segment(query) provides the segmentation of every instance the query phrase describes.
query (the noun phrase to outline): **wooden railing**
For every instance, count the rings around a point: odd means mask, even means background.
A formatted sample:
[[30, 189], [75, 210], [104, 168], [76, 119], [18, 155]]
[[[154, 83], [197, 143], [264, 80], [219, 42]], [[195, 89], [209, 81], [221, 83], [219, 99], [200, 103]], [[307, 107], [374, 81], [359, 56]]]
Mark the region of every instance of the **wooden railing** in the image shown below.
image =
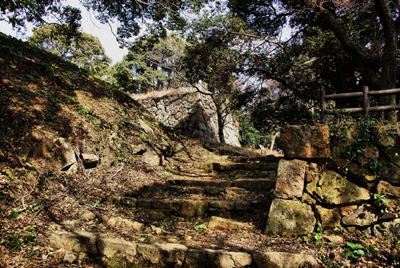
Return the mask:
[[369, 91], [369, 88], [365, 85], [362, 92], [341, 93], [339, 94], [325, 95], [324, 91], [321, 92], [321, 110], [322, 108], [321, 115], [322, 123], [326, 125], [326, 114], [332, 114], [337, 113], [339, 110], [333, 110], [327, 109], [326, 104], [326, 100], [333, 100], [345, 98], [356, 97], [363, 97], [363, 107], [355, 108], [350, 108], [340, 109], [339, 111], [347, 113], [363, 112], [365, 117], [369, 117], [369, 112], [383, 111], [387, 111], [400, 110], [400, 105], [394, 105], [382, 106], [370, 107], [369, 96], [374, 95], [390, 95], [400, 93], [400, 88], [394, 89], [383, 90], [375, 91]]

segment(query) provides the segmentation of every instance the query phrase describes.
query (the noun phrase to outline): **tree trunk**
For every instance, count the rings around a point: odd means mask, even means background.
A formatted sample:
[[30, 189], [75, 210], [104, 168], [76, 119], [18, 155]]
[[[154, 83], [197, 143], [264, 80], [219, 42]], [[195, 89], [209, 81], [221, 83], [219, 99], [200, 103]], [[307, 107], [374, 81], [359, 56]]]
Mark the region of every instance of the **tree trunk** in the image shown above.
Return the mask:
[[[397, 52], [397, 38], [395, 22], [392, 14], [387, 0], [375, 0], [375, 2], [378, 12], [384, 31], [385, 44], [384, 49], [382, 60], [382, 74], [381, 83], [382, 89], [391, 89], [396, 87], [397, 77], [397, 64], [396, 60]], [[396, 95], [389, 95], [381, 97], [379, 101], [381, 105], [396, 105]], [[397, 124], [397, 111], [391, 111], [385, 113], [385, 120], [390, 124]]]
[[225, 144], [226, 142], [224, 135], [224, 120], [222, 112], [222, 104], [214, 100], [214, 102], [216, 106], [217, 113], [218, 131], [218, 136], [221, 143]]

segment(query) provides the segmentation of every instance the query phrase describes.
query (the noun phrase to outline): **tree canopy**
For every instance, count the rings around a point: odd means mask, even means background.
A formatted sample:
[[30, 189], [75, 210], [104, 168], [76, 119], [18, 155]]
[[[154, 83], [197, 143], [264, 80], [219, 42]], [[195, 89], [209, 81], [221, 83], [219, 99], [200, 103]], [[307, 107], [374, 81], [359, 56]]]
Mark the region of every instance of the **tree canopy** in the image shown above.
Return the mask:
[[127, 55], [123, 58], [122, 62], [116, 64], [115, 67], [114, 77], [117, 85], [130, 92], [139, 93], [155, 90], [164, 89], [170, 87], [179, 87], [188, 83], [184, 75], [182, 67], [182, 62], [185, 55], [185, 51], [187, 44], [185, 41], [171, 33], [163, 38], [144, 37], [137, 41], [130, 47]]
[[88, 70], [93, 74], [101, 77], [109, 73], [108, 69], [111, 62], [110, 58], [105, 53], [105, 51], [98, 38], [93, 36], [93, 35], [78, 31], [74, 35], [73, 39], [71, 40], [66, 33], [69, 27], [68, 25], [53, 25], [43, 26], [34, 30], [34, 34], [27, 40], [31, 43], [66, 59], [78, 65], [79, 66]]
[[[400, 0], [351, 0], [347, 1], [331, 0], [267, 0], [187, 1], [183, 0], [107, 1], [81, 0], [86, 7], [96, 12], [98, 18], [104, 23], [116, 20], [119, 24], [117, 35], [121, 43], [134, 35], [143, 34], [140, 30], [145, 28], [147, 36], [134, 43], [128, 56], [116, 67], [120, 84], [129, 90], [136, 91], [146, 88], [165, 86], [178, 76], [185, 74], [187, 81], [193, 84], [201, 80], [208, 84], [208, 91], [214, 95], [216, 104], [222, 105], [227, 98], [245, 100], [247, 104], [245, 110], [253, 113], [253, 122], [260, 121], [259, 126], [270, 116], [270, 122], [281, 124], [313, 121], [312, 113], [317, 105], [321, 89], [331, 93], [357, 91], [366, 84], [372, 90], [395, 88], [399, 82], [399, 66]], [[64, 6], [60, 0], [35, 1], [29, 0], [18, 2], [7, 0], [0, 5], [4, 17], [29, 20], [40, 19], [43, 14], [58, 12], [58, 17], [66, 20], [79, 17], [75, 10]], [[181, 32], [190, 45], [185, 44], [186, 50], [172, 51], [160, 49], [168, 47], [165, 42], [168, 29]], [[382, 105], [397, 105], [396, 95], [380, 99]], [[397, 122], [396, 113], [392, 112], [385, 118], [392, 123]], [[339, 101], [338, 106], [348, 105]], [[173, 47], [181, 48], [176, 42]], [[183, 66], [184, 71], [177, 66]]]

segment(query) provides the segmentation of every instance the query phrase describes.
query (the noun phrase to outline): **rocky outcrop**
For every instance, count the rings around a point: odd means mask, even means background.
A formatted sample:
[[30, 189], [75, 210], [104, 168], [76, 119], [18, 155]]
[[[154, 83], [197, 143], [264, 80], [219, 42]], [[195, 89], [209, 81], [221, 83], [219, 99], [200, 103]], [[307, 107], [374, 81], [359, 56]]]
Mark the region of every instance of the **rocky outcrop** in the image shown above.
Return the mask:
[[[195, 138], [205, 139], [215, 141], [219, 141], [218, 132], [218, 122], [216, 110], [216, 107], [210, 96], [196, 92], [181, 93], [174, 95], [168, 95], [161, 97], [148, 98], [139, 101], [157, 120], [166, 126], [170, 127], [181, 133], [189, 136]], [[238, 124], [230, 114], [224, 115], [225, 119], [224, 130], [224, 137], [227, 144], [240, 147], [239, 136], [239, 131]]]

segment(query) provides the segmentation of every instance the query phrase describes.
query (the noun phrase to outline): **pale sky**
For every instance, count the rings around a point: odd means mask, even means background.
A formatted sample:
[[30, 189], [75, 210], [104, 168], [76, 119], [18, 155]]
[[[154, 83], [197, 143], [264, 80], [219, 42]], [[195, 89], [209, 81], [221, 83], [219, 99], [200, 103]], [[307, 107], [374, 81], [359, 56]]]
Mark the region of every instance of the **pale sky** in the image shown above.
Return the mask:
[[[74, 0], [72, 1], [68, 1], [68, 5], [80, 7], [82, 14], [82, 26], [81, 31], [91, 34], [94, 36], [98, 37], [101, 43], [105, 50], [107, 56], [109, 56], [112, 60], [112, 64], [122, 60], [123, 56], [127, 54], [127, 49], [120, 49], [115, 37], [110, 30], [110, 26], [106, 24], [102, 24], [94, 18], [94, 14], [87, 13], [87, 10], [80, 5], [78, 0]], [[32, 27], [28, 27], [25, 37], [20, 33], [18, 33], [12, 29], [12, 26], [3, 21], [0, 21], [0, 31], [23, 40], [27, 40], [28, 37], [32, 35]], [[114, 32], [116, 32], [116, 28], [114, 25]]]

